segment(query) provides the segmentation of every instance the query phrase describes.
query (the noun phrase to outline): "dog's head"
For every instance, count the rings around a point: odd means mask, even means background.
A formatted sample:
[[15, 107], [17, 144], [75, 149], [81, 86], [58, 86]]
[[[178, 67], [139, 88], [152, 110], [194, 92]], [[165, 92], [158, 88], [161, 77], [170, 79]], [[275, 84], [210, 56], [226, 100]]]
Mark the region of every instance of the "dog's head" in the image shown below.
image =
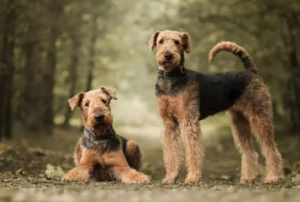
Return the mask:
[[71, 110], [74, 110], [76, 106], [80, 107], [81, 111], [82, 120], [85, 127], [97, 135], [103, 134], [110, 129], [113, 122], [113, 118], [111, 113], [110, 102], [113, 99], [117, 99], [116, 90], [112, 88], [104, 87], [99, 88], [101, 89], [92, 90], [84, 93], [80, 93], [76, 95], [68, 100]]
[[188, 33], [181, 32], [168, 30], [164, 30], [166, 31], [158, 31], [152, 35], [152, 36], [149, 42], [150, 48], [152, 51], [156, 47], [157, 47], [157, 51], [156, 58], [160, 69], [167, 71], [170, 71], [177, 67], [183, 62], [184, 58], [184, 51], [187, 53], [191, 52], [192, 48], [192, 44], [191, 39]]

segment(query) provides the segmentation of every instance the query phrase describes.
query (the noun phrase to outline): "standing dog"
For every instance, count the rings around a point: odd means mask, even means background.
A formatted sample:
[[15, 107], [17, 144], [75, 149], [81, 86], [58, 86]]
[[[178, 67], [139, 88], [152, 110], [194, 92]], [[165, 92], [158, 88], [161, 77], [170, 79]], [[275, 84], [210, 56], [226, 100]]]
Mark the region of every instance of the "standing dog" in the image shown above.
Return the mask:
[[245, 69], [244, 71], [209, 74], [202, 74], [185, 68], [184, 63], [184, 52], [189, 53], [192, 49], [192, 44], [189, 34], [180, 32], [167, 30], [154, 33], [149, 42], [151, 50], [157, 47], [156, 57], [158, 65], [158, 77], [156, 85], [156, 91], [157, 103], [163, 124], [163, 135], [162, 133], [164, 161], [166, 168], [166, 176], [163, 181], [163, 184], [171, 184], [175, 183], [180, 169], [179, 152], [180, 135], [185, 146], [186, 162], [188, 170], [188, 174], [185, 180], [185, 184], [190, 184], [199, 183], [201, 176], [201, 170], [204, 154], [204, 149], [201, 138], [201, 131], [199, 121], [222, 111], [227, 111], [231, 114], [232, 122], [231, 126], [234, 140], [242, 157], [241, 182], [243, 184], [252, 183], [259, 174], [259, 167], [258, 156], [251, 143], [250, 134], [253, 132], [261, 146], [263, 154], [266, 160], [266, 166], [267, 174], [265, 183], [274, 183], [283, 178], [282, 165], [282, 159], [274, 140], [274, 135], [272, 119], [272, 104], [270, 94], [262, 79], [258, 76], [256, 67], [251, 58], [243, 48], [232, 42], [223, 42], [218, 44], [210, 51], [209, 60], [212, 61], [217, 53], [221, 51], [226, 51], [231, 52], [236, 55], [242, 60]]
[[76, 167], [66, 173], [63, 179], [85, 181], [89, 180], [104, 181], [109, 181], [116, 180], [125, 183], [149, 183], [149, 177], [137, 171], [142, 167], [142, 156], [140, 148], [134, 141], [125, 139], [124, 137], [117, 135], [112, 125], [113, 119], [111, 112], [110, 103], [111, 99], [117, 99], [115, 89], [105, 87], [101, 87], [100, 89], [78, 94], [68, 100], [72, 111], [75, 107], [79, 106], [81, 110], [82, 119], [84, 126], [83, 136], [79, 141], [76, 146], [74, 157]]

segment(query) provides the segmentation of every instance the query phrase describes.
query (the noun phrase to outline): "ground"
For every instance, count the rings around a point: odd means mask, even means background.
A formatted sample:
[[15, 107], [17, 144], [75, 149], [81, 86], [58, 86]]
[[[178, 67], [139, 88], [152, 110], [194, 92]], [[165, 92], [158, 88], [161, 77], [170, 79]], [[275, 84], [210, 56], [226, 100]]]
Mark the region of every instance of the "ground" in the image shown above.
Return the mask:
[[143, 171], [152, 177], [152, 183], [148, 185], [127, 185], [118, 183], [96, 182], [81, 183], [77, 182], [66, 182], [56, 178], [47, 178], [44, 173], [48, 164], [59, 166], [66, 172], [73, 167], [72, 153], [77, 139], [80, 135], [80, 130], [75, 128], [67, 130], [55, 129], [54, 136], [48, 137], [28, 134], [24, 135], [16, 135], [13, 141], [4, 142], [0, 144], [0, 201], [37, 202], [66, 202], [89, 201], [102, 200], [115, 202], [120, 201], [201, 201], [215, 201], [220, 198], [224, 201], [267, 201], [296, 201], [300, 196], [300, 184], [295, 177], [299, 172], [300, 165], [294, 162], [299, 161], [299, 153], [298, 140], [294, 138], [281, 137], [277, 141], [284, 158], [285, 171], [287, 178], [283, 181], [274, 185], [266, 185], [262, 183], [263, 179], [258, 180], [254, 185], [248, 186], [239, 185], [240, 167], [240, 157], [234, 146], [228, 127], [223, 129], [224, 136], [215, 138], [205, 138], [206, 153], [202, 183], [195, 186], [185, 186], [183, 183], [186, 171], [184, 165], [177, 185], [165, 186], [159, 184], [165, 173], [162, 158], [161, 144], [159, 136], [151, 133], [157, 133], [157, 128], [146, 131], [122, 129], [117, 131], [128, 138], [134, 139], [142, 146], [144, 153], [144, 162]]

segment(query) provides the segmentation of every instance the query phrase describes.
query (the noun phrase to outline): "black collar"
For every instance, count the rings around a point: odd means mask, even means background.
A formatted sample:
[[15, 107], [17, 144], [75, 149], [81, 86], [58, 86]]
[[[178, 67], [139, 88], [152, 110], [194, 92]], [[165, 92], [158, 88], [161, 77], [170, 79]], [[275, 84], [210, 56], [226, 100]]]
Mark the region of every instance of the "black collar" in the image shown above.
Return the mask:
[[184, 64], [182, 64], [177, 68], [175, 68], [175, 69], [171, 71], [167, 71], [158, 69], [157, 71], [158, 75], [158, 78], [163, 78], [174, 77], [182, 75], [186, 74], [185, 73], [185, 69]]
[[95, 135], [95, 133], [94, 133], [86, 128], [87, 127], [84, 127], [84, 131], [83, 133], [84, 137], [88, 139], [89, 140], [93, 141], [102, 140], [107, 140], [115, 138], [116, 134], [112, 126], [111, 129], [106, 133], [102, 135]]

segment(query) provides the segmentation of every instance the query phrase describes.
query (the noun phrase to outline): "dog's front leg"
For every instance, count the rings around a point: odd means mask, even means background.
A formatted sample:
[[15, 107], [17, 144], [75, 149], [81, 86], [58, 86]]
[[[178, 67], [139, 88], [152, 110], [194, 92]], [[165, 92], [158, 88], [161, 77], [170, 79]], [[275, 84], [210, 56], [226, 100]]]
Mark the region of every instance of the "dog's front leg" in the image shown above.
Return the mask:
[[116, 151], [110, 151], [103, 155], [103, 161], [105, 165], [111, 166], [114, 172], [117, 179], [124, 183], [129, 183], [146, 184], [150, 182], [149, 177], [139, 172], [134, 169], [130, 168], [128, 164], [124, 154], [122, 150], [118, 150]]
[[185, 184], [195, 184], [199, 182], [201, 177], [201, 168], [204, 156], [204, 147], [202, 143], [201, 132], [199, 121], [199, 120], [197, 116], [192, 118], [185, 118], [180, 121], [181, 134], [184, 144], [185, 148], [186, 162], [188, 172], [187, 176], [185, 180]]
[[163, 131], [162, 136], [163, 154], [163, 158], [166, 169], [166, 175], [162, 182], [164, 184], [174, 184], [177, 180], [180, 168], [180, 139], [179, 128], [178, 124], [172, 122], [167, 120], [163, 120]]
[[68, 172], [63, 176], [63, 179], [68, 180], [87, 181], [89, 180], [92, 174], [93, 170], [95, 164], [99, 161], [96, 155], [92, 152], [88, 150], [83, 150], [82, 153], [82, 155], [80, 159], [79, 165]]
[[93, 166], [86, 165], [83, 165], [76, 167], [66, 173], [63, 177], [63, 179], [68, 180], [84, 181], [88, 181], [90, 178], [93, 168]]

